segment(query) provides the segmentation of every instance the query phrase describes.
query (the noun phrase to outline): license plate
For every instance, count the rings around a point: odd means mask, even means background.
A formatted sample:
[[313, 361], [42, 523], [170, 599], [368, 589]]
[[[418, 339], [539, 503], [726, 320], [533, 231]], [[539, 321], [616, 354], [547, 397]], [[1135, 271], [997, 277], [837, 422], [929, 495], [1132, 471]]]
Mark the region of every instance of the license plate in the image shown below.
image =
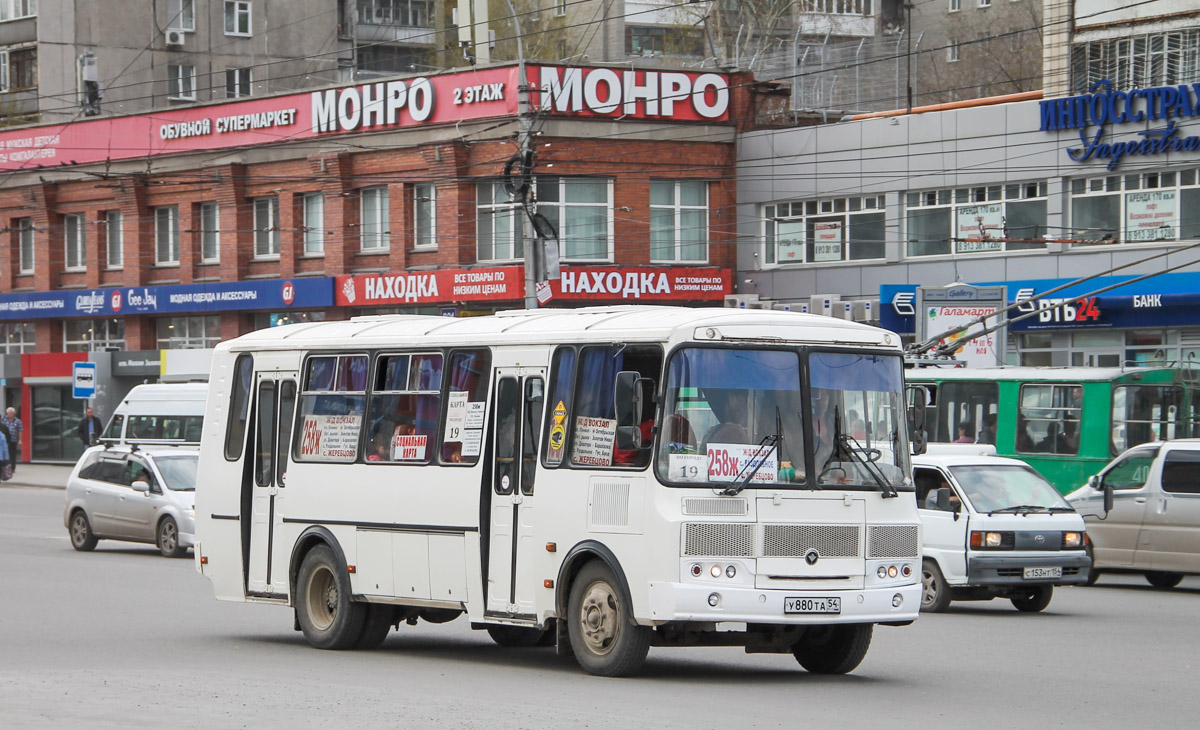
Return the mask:
[[821, 614], [840, 614], [841, 608], [841, 597], [786, 597], [784, 604], [784, 612], [788, 614], [816, 613]]
[[1024, 579], [1037, 579], [1062, 578], [1062, 568], [1057, 566], [1055, 567], [1024, 567], [1023, 574]]

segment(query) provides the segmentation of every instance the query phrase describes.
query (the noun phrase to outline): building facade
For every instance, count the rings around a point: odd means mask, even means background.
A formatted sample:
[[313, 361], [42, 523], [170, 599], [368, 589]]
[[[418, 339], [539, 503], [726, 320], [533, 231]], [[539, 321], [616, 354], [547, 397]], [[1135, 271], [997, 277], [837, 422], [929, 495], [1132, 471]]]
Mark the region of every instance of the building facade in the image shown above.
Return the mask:
[[[735, 253], [734, 139], [737, 120], [748, 119], [748, 85], [721, 74], [529, 66], [531, 112], [522, 118], [516, 66], [500, 66], [476, 71], [399, 79], [49, 127], [0, 131], [0, 212], [6, 245], [0, 248], [0, 321], [6, 403], [18, 405], [36, 433], [59, 434], [62, 447], [27, 445], [25, 456], [70, 458], [75, 445], [60, 435], [78, 419], [80, 404], [66, 397], [72, 360], [102, 361], [101, 398], [118, 397], [138, 379], [201, 377], [205, 368], [180, 353], [273, 325], [397, 311], [464, 316], [523, 306], [525, 247], [544, 244], [562, 271], [535, 288], [542, 306], [661, 302], [719, 305], [731, 288]], [[541, 239], [526, 240], [525, 213], [509, 191], [529, 184]], [[527, 123], [535, 134], [533, 168], [524, 177], [518, 153], [519, 134]], [[104, 371], [128, 381], [104, 381]]]

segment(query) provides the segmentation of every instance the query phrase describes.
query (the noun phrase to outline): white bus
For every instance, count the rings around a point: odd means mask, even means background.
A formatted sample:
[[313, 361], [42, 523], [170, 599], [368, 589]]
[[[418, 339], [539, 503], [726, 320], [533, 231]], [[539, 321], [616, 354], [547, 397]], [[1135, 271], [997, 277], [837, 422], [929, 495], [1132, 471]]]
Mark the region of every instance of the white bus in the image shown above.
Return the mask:
[[594, 675], [635, 673], [653, 646], [742, 646], [749, 652], [791, 653], [809, 672], [844, 673], [856, 668], [868, 649], [874, 624], [905, 625], [917, 618], [920, 601], [919, 521], [911, 484], [900, 347], [895, 334], [846, 321], [787, 312], [659, 307], [609, 307], [572, 310], [512, 311], [488, 317], [377, 316], [270, 328], [222, 343], [215, 350], [202, 442], [196, 508], [198, 570], [211, 580], [218, 599], [290, 606], [308, 642], [319, 648], [373, 648], [402, 622], [447, 621], [463, 614], [501, 645], [554, 644]]

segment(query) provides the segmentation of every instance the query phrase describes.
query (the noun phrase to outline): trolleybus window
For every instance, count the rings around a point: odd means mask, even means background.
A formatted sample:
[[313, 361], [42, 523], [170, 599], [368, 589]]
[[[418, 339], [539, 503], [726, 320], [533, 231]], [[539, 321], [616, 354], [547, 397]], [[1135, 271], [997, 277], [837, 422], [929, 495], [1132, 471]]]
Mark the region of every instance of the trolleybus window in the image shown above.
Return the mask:
[[441, 462], [453, 464], [476, 464], [480, 455], [485, 425], [486, 400], [488, 388], [488, 376], [490, 365], [490, 350], [455, 351], [451, 355], [448, 376], [448, 389], [445, 422], [442, 431]]
[[1080, 420], [1082, 401], [1082, 384], [1026, 384], [1021, 386], [1019, 411], [1016, 426], [1015, 443], [1016, 451], [1023, 453], [1051, 453], [1069, 455], [1077, 455], [1079, 448]]
[[375, 382], [371, 394], [365, 459], [369, 462], [384, 462], [414, 464], [427, 464], [432, 460], [440, 410], [443, 355], [439, 353], [381, 355], [377, 361]]
[[234, 366], [231, 384], [230, 406], [225, 448], [225, 458], [232, 461], [240, 459], [244, 445], [253, 371], [252, 357], [248, 354], [239, 355]]
[[296, 441], [295, 460], [300, 461], [354, 462], [356, 458], [359, 435], [363, 418], [368, 360], [366, 355], [314, 356], [307, 361], [301, 398], [301, 430]]
[[946, 443], [950, 442], [967, 443], [992, 443], [995, 436], [988, 433], [988, 423], [994, 423], [999, 405], [998, 383], [983, 381], [946, 381], [941, 384], [937, 406], [937, 418], [930, 425], [934, 441]]
[[1114, 388], [1112, 398], [1111, 448], [1114, 455], [1137, 445], [1153, 441], [1177, 438], [1183, 434], [1183, 388], [1169, 386], [1137, 385], [1133, 386], [1119, 386]]

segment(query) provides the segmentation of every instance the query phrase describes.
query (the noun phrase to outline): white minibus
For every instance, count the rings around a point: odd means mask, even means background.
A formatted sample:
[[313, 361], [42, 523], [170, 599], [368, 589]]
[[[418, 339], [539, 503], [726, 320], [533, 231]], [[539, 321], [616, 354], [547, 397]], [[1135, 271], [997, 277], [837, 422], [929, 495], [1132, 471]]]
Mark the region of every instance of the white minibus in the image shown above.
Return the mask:
[[373, 648], [402, 622], [447, 621], [463, 614], [501, 645], [553, 644], [591, 673], [612, 676], [634, 673], [652, 646], [739, 646], [751, 653], [791, 653], [809, 672], [846, 673], [862, 662], [875, 624], [907, 625], [920, 610], [919, 518], [912, 493], [900, 343], [893, 333], [838, 319], [775, 311], [634, 306], [509, 312], [478, 318], [388, 315], [270, 328], [219, 344], [214, 354], [202, 441], [196, 505], [196, 568], [212, 582], [218, 599], [290, 606], [308, 642], [319, 648]]
[[112, 444], [199, 444], [205, 403], [209, 387], [204, 383], [155, 383], [135, 385], [118, 405], [100, 437], [100, 441]]

